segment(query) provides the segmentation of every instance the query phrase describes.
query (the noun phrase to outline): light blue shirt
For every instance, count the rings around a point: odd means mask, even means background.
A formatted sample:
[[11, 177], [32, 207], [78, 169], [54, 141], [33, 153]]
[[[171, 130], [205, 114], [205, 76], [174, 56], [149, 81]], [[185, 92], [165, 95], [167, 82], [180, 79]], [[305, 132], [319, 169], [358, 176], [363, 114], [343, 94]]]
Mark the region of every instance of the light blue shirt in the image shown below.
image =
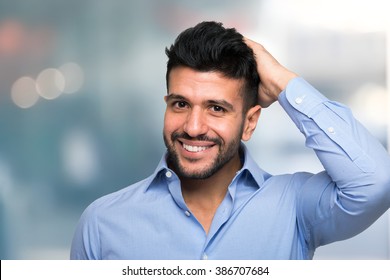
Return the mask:
[[353, 117], [349, 109], [340, 104], [327, 99], [301, 78], [294, 78], [280, 95], [279, 102], [306, 138], [306, 145], [314, 150], [326, 170], [318, 174], [300, 173], [273, 176], [260, 169], [243, 144], [243, 167], [236, 175], [229, 186], [225, 197], [217, 210], [208, 235], [184, 202], [178, 177], [167, 165], [164, 156], [153, 174], [144, 180], [94, 201], [84, 212], [75, 233], [71, 250], [71, 259], [283, 259], [312, 259], [315, 249], [319, 246], [356, 235], [370, 225], [390, 207], [390, 158], [385, 150]]

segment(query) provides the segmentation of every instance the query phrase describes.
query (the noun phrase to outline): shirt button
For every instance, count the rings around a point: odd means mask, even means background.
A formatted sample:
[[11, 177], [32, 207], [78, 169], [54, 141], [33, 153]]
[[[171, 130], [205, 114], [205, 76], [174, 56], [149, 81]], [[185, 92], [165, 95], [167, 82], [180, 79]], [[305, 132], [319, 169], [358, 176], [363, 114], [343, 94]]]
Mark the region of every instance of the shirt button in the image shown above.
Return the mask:
[[208, 258], [207, 254], [205, 252], [202, 257], [203, 260], [207, 260]]
[[171, 178], [172, 176], [172, 172], [168, 171], [165, 173], [165, 174], [167, 178]]
[[300, 104], [303, 102], [303, 98], [299, 97], [298, 97], [295, 99], [295, 103], [299, 105]]
[[329, 133], [334, 134], [335, 133], [335, 129], [332, 127], [330, 127], [327, 129]]
[[192, 216], [190, 215], [192, 214], [188, 211], [185, 211], [185, 215], [188, 217]]

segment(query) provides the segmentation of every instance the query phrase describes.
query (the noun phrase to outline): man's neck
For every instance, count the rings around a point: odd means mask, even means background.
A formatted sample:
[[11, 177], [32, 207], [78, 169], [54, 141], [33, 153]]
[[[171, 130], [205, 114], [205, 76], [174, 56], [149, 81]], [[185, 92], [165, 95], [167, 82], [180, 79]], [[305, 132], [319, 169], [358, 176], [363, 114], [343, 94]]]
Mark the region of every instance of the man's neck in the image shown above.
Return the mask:
[[208, 232], [213, 217], [218, 207], [226, 195], [228, 188], [236, 173], [241, 167], [241, 162], [240, 157], [238, 154], [220, 170], [207, 179], [199, 179], [181, 178], [181, 187], [184, 200], [191, 211], [203, 226], [206, 233]]

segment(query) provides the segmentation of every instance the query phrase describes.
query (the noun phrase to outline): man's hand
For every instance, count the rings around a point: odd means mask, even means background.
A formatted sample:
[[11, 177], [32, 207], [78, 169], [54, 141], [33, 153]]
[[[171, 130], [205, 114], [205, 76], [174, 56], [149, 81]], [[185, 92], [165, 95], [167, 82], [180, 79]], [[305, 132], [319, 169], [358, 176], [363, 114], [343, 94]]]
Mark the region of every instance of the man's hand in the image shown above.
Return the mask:
[[286, 88], [287, 84], [292, 78], [297, 77], [297, 75], [287, 69], [278, 62], [262, 45], [255, 42], [247, 38], [244, 38], [245, 43], [253, 50], [255, 57], [257, 65], [257, 70], [260, 77], [260, 82], [259, 86], [258, 93], [259, 104], [264, 108], [269, 106], [278, 99], [279, 94]]

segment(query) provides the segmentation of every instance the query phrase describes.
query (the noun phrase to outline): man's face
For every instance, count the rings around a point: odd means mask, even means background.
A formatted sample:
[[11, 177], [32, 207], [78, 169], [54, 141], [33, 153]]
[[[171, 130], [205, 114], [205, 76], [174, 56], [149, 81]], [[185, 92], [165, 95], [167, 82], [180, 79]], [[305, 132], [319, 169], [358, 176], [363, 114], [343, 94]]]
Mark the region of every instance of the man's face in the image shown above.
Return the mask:
[[182, 177], [196, 179], [205, 179], [218, 172], [230, 172], [240, 164], [239, 153], [240, 139], [248, 140], [245, 131], [246, 123], [243, 111], [243, 101], [240, 91], [243, 83], [241, 80], [228, 78], [217, 72], [199, 72], [186, 67], [176, 67], [170, 71], [168, 94], [165, 98], [167, 105], [164, 122], [164, 140], [168, 150], [168, 162], [171, 168]]

